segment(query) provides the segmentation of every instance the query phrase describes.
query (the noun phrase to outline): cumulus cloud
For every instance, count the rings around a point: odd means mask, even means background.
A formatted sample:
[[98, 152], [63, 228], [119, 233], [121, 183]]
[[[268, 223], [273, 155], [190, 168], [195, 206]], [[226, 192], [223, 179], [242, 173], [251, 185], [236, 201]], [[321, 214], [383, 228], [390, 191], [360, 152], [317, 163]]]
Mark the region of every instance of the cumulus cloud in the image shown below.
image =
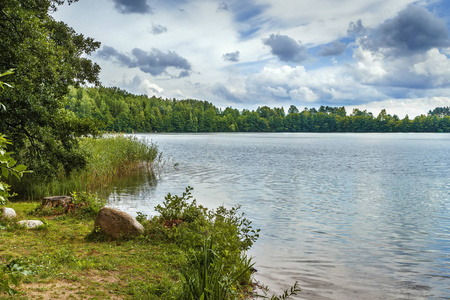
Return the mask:
[[237, 62], [239, 61], [239, 57], [240, 53], [239, 51], [234, 51], [236, 52], [227, 53], [222, 56], [223, 60], [233, 62]]
[[[98, 52], [98, 56], [106, 60], [112, 60], [123, 66], [130, 68], [139, 68], [140, 70], [153, 76], [164, 74], [174, 77], [180, 78], [189, 76], [191, 72], [191, 65], [186, 59], [180, 56], [175, 52], [169, 51], [165, 53], [158, 49], [154, 48], [151, 51], [147, 52], [139, 48], [134, 48], [130, 54], [125, 54], [121, 53], [112, 47], [105, 46]], [[177, 76], [170, 75], [167, 68], [174, 68], [182, 70]]]
[[354, 80], [362, 84], [373, 86], [387, 95], [396, 98], [405, 97], [412, 90], [416, 91], [450, 87], [450, 61], [447, 55], [443, 54], [450, 45], [449, 33], [444, 21], [438, 18], [424, 8], [416, 5], [409, 5], [394, 17], [385, 21], [375, 28], [364, 27], [361, 20], [350, 24], [348, 33], [356, 36], [355, 47], [352, 52], [355, 62], [348, 71], [353, 74]]
[[321, 56], [336, 56], [341, 54], [345, 52], [347, 48], [347, 46], [346, 44], [339, 41], [334, 41], [334, 42], [329, 45], [331, 46], [322, 46], [322, 48], [319, 52], [318, 54]]
[[147, 4], [146, 0], [111, 0], [115, 3], [115, 7], [120, 13], [129, 14], [133, 13], [144, 14], [152, 13], [152, 8]]
[[155, 35], [161, 34], [167, 32], [167, 27], [164, 26], [159, 24], [152, 24], [152, 26], [150, 30], [151, 33]]
[[[370, 32], [370, 34], [360, 40], [365, 48], [374, 51], [381, 51], [387, 55], [392, 55], [396, 56], [409, 55], [427, 51], [433, 48], [446, 47], [450, 46], [450, 42], [448, 30], [445, 21], [438, 18], [424, 8], [416, 5], [410, 5], [405, 9], [400, 11], [396, 17], [387, 20], [378, 27]], [[361, 24], [356, 24], [350, 32], [361, 32], [363, 28]]]
[[307, 51], [306, 47], [302, 45], [290, 37], [285, 35], [277, 34], [271, 34], [269, 38], [263, 39], [263, 44], [269, 46], [271, 49], [271, 53], [276, 56], [282, 61], [299, 63], [305, 61], [308, 57]]
[[412, 73], [425, 77], [431, 86], [432, 87], [450, 86], [450, 61], [445, 54], [440, 53], [438, 49], [432, 49], [427, 52], [425, 60], [417, 63], [413, 65], [410, 69]]

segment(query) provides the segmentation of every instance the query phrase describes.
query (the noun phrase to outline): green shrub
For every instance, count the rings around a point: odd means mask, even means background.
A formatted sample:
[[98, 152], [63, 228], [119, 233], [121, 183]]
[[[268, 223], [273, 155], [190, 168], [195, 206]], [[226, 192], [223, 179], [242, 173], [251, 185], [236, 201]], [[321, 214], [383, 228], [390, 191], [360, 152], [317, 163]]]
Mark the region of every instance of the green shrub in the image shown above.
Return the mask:
[[18, 292], [11, 285], [17, 286], [22, 278], [33, 273], [28, 269], [28, 265], [21, 260], [15, 259], [5, 265], [0, 266], [0, 292], [5, 292], [11, 296]]
[[106, 204], [106, 200], [102, 198], [95, 194], [91, 194], [84, 192], [72, 192], [71, 194], [72, 198], [72, 202], [75, 207], [74, 213], [84, 216], [91, 217], [95, 217], [98, 213], [101, 208]]
[[167, 195], [163, 203], [154, 208], [160, 215], [152, 219], [148, 224], [146, 234], [155, 237], [165, 238], [179, 245], [190, 259], [188, 264], [182, 268], [182, 293], [179, 299], [230, 299], [238, 296], [243, 287], [251, 285], [251, 258], [246, 257], [245, 253], [259, 237], [259, 231], [252, 228], [251, 223], [244, 214], [239, 212], [239, 206], [228, 209], [222, 206], [215, 210], [209, 210], [197, 204], [191, 193], [193, 187], [187, 187], [182, 196]]

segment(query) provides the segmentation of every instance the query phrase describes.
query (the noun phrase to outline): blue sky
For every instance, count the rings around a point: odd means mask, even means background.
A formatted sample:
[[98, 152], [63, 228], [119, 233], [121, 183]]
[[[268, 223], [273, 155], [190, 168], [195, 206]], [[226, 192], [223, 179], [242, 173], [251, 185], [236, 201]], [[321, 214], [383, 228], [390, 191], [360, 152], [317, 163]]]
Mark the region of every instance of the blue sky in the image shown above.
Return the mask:
[[102, 67], [100, 78], [104, 86], [116, 86], [134, 93], [167, 98], [207, 100], [217, 106], [252, 109], [265, 105], [272, 107], [288, 107], [292, 104], [298, 107], [345, 106], [350, 113], [353, 108], [367, 109], [376, 115], [384, 108], [391, 114], [414, 117], [436, 107], [450, 105], [450, 2], [443, 0], [339, 0], [231, 0], [227, 1], [217, 0], [80, 0], [69, 6], [63, 6], [54, 14], [54, 18], [65, 22], [77, 31], [102, 43], [102, 47], [90, 57]]

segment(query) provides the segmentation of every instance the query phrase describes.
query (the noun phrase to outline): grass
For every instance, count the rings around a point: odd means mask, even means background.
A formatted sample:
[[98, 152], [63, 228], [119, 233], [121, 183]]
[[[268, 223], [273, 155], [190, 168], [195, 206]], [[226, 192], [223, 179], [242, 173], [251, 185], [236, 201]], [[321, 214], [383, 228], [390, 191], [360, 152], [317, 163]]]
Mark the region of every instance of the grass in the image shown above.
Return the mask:
[[149, 174], [153, 174], [152, 168], [154, 163], [161, 160], [161, 153], [159, 153], [157, 145], [147, 140], [141, 140], [132, 136], [126, 136], [122, 134], [116, 134], [114, 135], [106, 135], [100, 138], [82, 138], [79, 142], [81, 152], [85, 153], [87, 160], [87, 164], [85, 168], [74, 171], [68, 175], [62, 172], [55, 179], [50, 181], [28, 174], [19, 182], [15, 182], [14, 186], [21, 199], [41, 199], [46, 196], [57, 195], [66, 195], [73, 191], [84, 192], [99, 192], [107, 193], [110, 187], [121, 178], [133, 175], [143, 170]]
[[[83, 299], [176, 299], [179, 290], [178, 283], [180, 279], [179, 267], [186, 262], [186, 257], [180, 247], [174, 243], [162, 240], [155, 240], [151, 243], [136, 240], [104, 241], [100, 242], [87, 240], [86, 236], [93, 230], [93, 218], [87, 218], [74, 215], [62, 215], [58, 216], [40, 216], [39, 219], [44, 220], [47, 226], [40, 230], [29, 230], [17, 227], [11, 222], [2, 221], [1, 240], [9, 242], [0, 244], [0, 264], [4, 265], [13, 259], [21, 259], [35, 275], [23, 277], [21, 285], [16, 289], [21, 292], [12, 299], [60, 299], [64, 298]], [[17, 202], [7, 204], [16, 210], [19, 219], [37, 218], [28, 214], [37, 208], [37, 203]], [[8, 296], [0, 293], [0, 298]]]

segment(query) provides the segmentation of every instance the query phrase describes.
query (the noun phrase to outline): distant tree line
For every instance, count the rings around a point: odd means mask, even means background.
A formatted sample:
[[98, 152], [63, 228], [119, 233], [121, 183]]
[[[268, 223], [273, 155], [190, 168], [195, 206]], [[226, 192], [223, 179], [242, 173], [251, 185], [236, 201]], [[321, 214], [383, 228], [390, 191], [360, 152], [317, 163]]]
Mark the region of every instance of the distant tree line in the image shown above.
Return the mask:
[[384, 108], [376, 117], [370, 111], [355, 109], [348, 116], [344, 107], [336, 107], [322, 106], [318, 109], [314, 108], [304, 108], [301, 112], [296, 106], [291, 105], [287, 112], [282, 108], [272, 108], [264, 106], [252, 111], [245, 109], [241, 111], [228, 107], [223, 110], [206, 101], [165, 99], [143, 95], [135, 95], [115, 87], [75, 88], [71, 87], [67, 99], [66, 108], [74, 113], [76, 117], [83, 119], [87, 118], [98, 122], [99, 129], [103, 130], [121, 132], [269, 132], [450, 132], [450, 120], [449, 107], [437, 107], [426, 115], [421, 115], [411, 119], [406, 115], [402, 120], [396, 115], [389, 115]]

